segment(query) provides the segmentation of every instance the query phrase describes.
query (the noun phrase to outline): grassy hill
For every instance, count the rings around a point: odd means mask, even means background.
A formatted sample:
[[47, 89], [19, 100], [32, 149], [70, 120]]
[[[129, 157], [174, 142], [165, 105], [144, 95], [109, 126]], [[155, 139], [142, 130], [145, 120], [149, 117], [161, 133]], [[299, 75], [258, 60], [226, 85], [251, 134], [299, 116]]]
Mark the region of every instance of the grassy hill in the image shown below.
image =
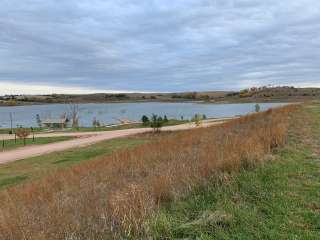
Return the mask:
[[102, 93], [82, 95], [68, 95], [64, 94], [42, 95], [31, 95], [9, 96], [0, 97], [0, 105], [17, 105], [30, 104], [53, 103], [98, 103], [121, 102], [148, 102], [152, 101], [171, 102], [200, 101], [216, 103], [230, 103], [253, 102], [297, 102], [320, 99], [320, 88], [305, 88], [283, 87], [262, 87], [258, 88], [245, 89], [240, 91], [219, 91], [197, 92], [167, 93], [128, 93], [106, 94]]
[[99, 158], [81, 162], [82, 154], [73, 157], [79, 164], [63, 168], [34, 181], [30, 179], [26, 183], [0, 190], [0, 239], [175, 239], [208, 239], [219, 238], [240, 239], [254, 237], [269, 239], [276, 237], [298, 239], [311, 239], [319, 233], [319, 216], [317, 199], [318, 195], [318, 153], [314, 151], [319, 143], [319, 105], [312, 105], [301, 108], [293, 105], [251, 115], [209, 128], [154, 135], [147, 143], [130, 148], [121, 149]]
[[320, 233], [320, 205], [319, 201], [320, 165], [320, 153], [319, 149], [320, 141], [320, 105], [310, 105], [291, 116], [288, 143], [286, 147], [275, 150], [269, 161], [254, 169], [241, 171], [237, 174], [224, 174], [218, 178], [214, 178], [177, 201], [163, 207], [149, 221], [150, 236], [154, 239], [250, 239], [319, 239]]

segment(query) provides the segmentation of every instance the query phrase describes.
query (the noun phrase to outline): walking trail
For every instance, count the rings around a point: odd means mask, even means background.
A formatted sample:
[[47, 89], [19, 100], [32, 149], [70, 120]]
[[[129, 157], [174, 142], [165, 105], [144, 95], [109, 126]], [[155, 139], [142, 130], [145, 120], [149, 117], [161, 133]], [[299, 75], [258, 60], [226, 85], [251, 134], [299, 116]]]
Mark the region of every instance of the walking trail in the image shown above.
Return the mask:
[[[18, 160], [34, 157], [54, 152], [57, 152], [69, 149], [78, 147], [82, 147], [94, 144], [101, 141], [112, 139], [116, 138], [129, 136], [141, 133], [151, 132], [153, 130], [150, 128], [138, 128], [134, 129], [130, 129], [109, 131], [89, 132], [79, 132], [44, 133], [36, 134], [35, 137], [50, 137], [69, 136], [73, 136], [78, 138], [69, 140], [42, 145], [36, 145], [23, 147], [7, 151], [0, 152], [0, 164], [11, 162]], [[194, 123], [188, 123], [179, 125], [164, 127], [160, 129], [163, 131], [175, 131], [192, 129], [196, 127]], [[214, 120], [207, 120], [202, 123], [202, 127], [206, 127], [214, 125], [223, 123], [227, 119], [218, 119]], [[0, 135], [0, 139], [13, 139], [12, 135]]]

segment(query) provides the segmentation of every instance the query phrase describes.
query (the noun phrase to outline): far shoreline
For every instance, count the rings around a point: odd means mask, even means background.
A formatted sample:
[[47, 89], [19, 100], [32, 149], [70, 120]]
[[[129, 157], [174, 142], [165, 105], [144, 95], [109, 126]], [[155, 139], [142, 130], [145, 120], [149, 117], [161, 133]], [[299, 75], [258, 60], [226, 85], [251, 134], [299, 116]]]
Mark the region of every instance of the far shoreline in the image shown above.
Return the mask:
[[207, 104], [218, 104], [216, 105], [225, 104], [239, 104], [270, 103], [298, 103], [306, 101], [310, 101], [319, 100], [317, 99], [263, 99], [249, 99], [251, 100], [231, 101], [233, 100], [211, 101], [193, 101], [187, 100], [183, 101], [157, 100], [149, 100], [143, 101], [139, 100], [133, 101], [134, 100], [128, 101], [107, 101], [105, 102], [97, 101], [63, 102], [19, 102], [15, 105], [4, 104], [0, 103], [0, 107], [22, 107], [26, 106], [49, 105], [61, 105], [70, 104], [70, 105], [74, 104], [78, 105], [85, 104], [110, 104], [133, 103], [184, 103]]
[[211, 104], [230, 104], [253, 103], [287, 103], [313, 101], [320, 101], [320, 88], [298, 88], [286, 86], [280, 87], [264, 87], [254, 87], [237, 91], [213, 91], [197, 92], [155, 93], [116, 93], [110, 94], [106, 93], [86, 94], [60, 94], [38, 95], [8, 95], [0, 96], [0, 107], [28, 106], [35, 105], [64, 104], [101, 104], [124, 103], [152, 103], [156, 102], [165, 103], [188, 103]]

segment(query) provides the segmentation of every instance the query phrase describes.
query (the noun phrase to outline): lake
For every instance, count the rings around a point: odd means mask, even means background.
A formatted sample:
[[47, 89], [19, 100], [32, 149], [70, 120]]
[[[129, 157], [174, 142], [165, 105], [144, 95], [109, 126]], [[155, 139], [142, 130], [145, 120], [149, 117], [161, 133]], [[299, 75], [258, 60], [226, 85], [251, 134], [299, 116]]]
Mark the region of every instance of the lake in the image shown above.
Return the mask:
[[[214, 104], [192, 103], [174, 103], [152, 102], [146, 102], [142, 103], [108, 103], [96, 104], [92, 103], [84, 104], [79, 104], [79, 120], [80, 126], [87, 127], [92, 126], [92, 120], [95, 116], [101, 123], [106, 124], [117, 123], [119, 119], [126, 118], [132, 120], [140, 120], [143, 114], [149, 116], [153, 114], [162, 115], [160, 116], [167, 115], [168, 118], [185, 119], [190, 119], [196, 114], [204, 114], [209, 118], [231, 117], [239, 115], [243, 115], [254, 112], [255, 108], [255, 103], [235, 104]], [[32, 105], [26, 106], [0, 107], [0, 128], [10, 128], [10, 113], [12, 113], [13, 123], [13, 127], [19, 126], [28, 127], [37, 127], [36, 115], [39, 114], [41, 119], [52, 118], [57, 118], [65, 113], [70, 115], [71, 109], [70, 104], [49, 104], [47, 105]], [[260, 103], [261, 111], [278, 106], [284, 105], [287, 103]]]

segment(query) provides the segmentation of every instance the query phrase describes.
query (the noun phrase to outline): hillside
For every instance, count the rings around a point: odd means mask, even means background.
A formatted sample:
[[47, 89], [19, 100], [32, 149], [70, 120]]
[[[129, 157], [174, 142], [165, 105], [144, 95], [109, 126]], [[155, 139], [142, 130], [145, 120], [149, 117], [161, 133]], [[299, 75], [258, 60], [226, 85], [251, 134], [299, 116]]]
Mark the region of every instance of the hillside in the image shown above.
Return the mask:
[[197, 92], [167, 93], [127, 93], [107, 94], [103, 93], [80, 95], [53, 94], [51, 95], [24, 95], [4, 96], [0, 97], [0, 105], [22, 105], [33, 104], [56, 103], [100, 103], [123, 102], [151, 102], [149, 101], [172, 102], [201, 101], [210, 103], [234, 103], [257, 102], [301, 102], [303, 101], [320, 99], [320, 88], [305, 88], [283, 87], [264, 87], [254, 88], [237, 91], [219, 91]]
[[320, 165], [319, 159], [320, 113], [320, 104], [316, 105], [305, 105], [303, 109], [291, 115], [288, 142], [284, 148], [276, 149], [267, 162], [255, 168], [243, 169], [237, 174], [225, 174], [219, 178], [213, 179], [203, 186], [197, 188], [193, 191], [177, 201], [166, 205], [150, 220], [152, 239], [204, 239], [208, 240], [223, 239], [319, 239], [320, 221], [319, 188], [320, 177], [319, 173]]
[[[13, 174], [9, 181], [4, 181], [0, 193], [0, 239], [142, 239], [319, 239], [319, 167], [320, 106], [318, 102], [313, 104], [291, 105], [254, 114], [211, 127], [178, 132], [141, 135], [128, 139], [123, 138], [116, 141], [102, 143], [91, 148], [80, 148], [60, 154], [52, 154], [44, 158], [27, 159], [3, 167], [4, 173]], [[13, 168], [18, 175], [12, 173]]]
[[262, 87], [260, 88], [256, 88], [246, 89], [239, 92], [227, 93], [223, 100], [231, 102], [266, 102], [273, 101], [271, 102], [282, 101], [293, 101], [297, 102], [298, 101], [315, 100], [320, 98], [320, 88], [305, 88], [283, 87], [274, 87], [270, 88], [266, 87]]
[[[236, 174], [243, 169], [253, 169], [266, 161], [272, 152], [285, 146], [287, 138], [288, 123], [288, 115], [298, 110], [294, 104], [285, 107], [267, 111], [232, 120], [221, 125], [178, 132], [153, 134], [152, 139], [145, 144], [141, 144], [133, 148], [122, 149], [109, 155], [85, 162], [80, 162], [86, 154], [78, 155], [79, 165], [51, 172], [49, 176], [21, 185], [0, 191], [0, 239], [142, 239], [165, 239], [156, 237], [156, 233], [149, 232], [151, 226], [147, 228], [150, 218], [158, 212], [159, 208], [171, 204], [175, 204], [179, 199], [198, 187], [205, 186], [212, 178], [233, 173]], [[147, 238], [149, 234], [153, 234], [152, 238]], [[52, 160], [57, 164], [57, 159]]]

